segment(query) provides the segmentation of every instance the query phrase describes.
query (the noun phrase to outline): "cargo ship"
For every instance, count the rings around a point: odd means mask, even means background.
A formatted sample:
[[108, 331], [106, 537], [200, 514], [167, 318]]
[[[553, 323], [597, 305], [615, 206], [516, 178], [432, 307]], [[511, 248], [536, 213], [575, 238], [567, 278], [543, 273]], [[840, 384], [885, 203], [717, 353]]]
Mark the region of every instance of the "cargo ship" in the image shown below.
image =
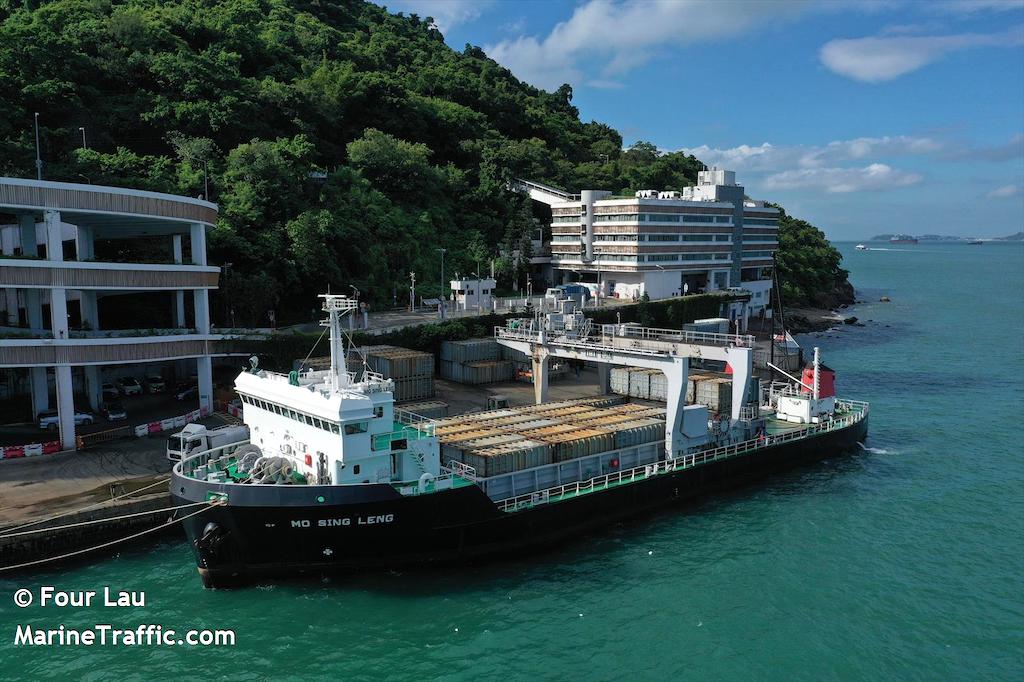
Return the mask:
[[[235, 381], [250, 437], [207, 450], [186, 438], [174, 445], [183, 455], [172, 471], [171, 493], [178, 504], [190, 506], [180, 514], [204, 587], [309, 573], [469, 561], [557, 544], [613, 523], [852, 449], [867, 436], [868, 404], [836, 396], [835, 373], [820, 362], [819, 352], [799, 376], [763, 383], [752, 376], [753, 338], [745, 335], [654, 329], [628, 325], [594, 325], [568, 302], [560, 313], [510, 321], [494, 330], [494, 340], [531, 358], [536, 403], [434, 420], [395, 407], [393, 381], [365, 367], [360, 374], [348, 370], [341, 318], [356, 308], [356, 302], [343, 296], [322, 296], [330, 334], [330, 368], [280, 374], [259, 368], [255, 357]], [[665, 405], [630, 403], [615, 395], [548, 403], [547, 384], [551, 358], [647, 369], [661, 380]], [[726, 364], [730, 381], [703, 381], [690, 367], [707, 362]]]

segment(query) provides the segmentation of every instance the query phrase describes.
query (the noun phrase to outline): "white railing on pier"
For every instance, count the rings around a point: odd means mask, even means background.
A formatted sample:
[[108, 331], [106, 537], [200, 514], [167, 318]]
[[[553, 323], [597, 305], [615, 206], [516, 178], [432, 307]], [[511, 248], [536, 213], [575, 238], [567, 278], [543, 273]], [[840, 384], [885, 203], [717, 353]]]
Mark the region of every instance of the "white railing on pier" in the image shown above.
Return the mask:
[[781, 434], [766, 436], [703, 451], [684, 455], [666, 461], [643, 465], [626, 470], [606, 474], [586, 480], [566, 484], [502, 500], [496, 503], [502, 511], [511, 512], [560, 499], [605, 489], [613, 484], [645, 479], [657, 475], [674, 472], [745, 454], [752, 451], [841, 429], [861, 421], [868, 415], [868, 403], [860, 401], [842, 400], [838, 402], [839, 408], [848, 414], [820, 423]]
[[607, 324], [601, 326], [601, 338], [623, 338], [635, 340], [654, 341], [673, 343], [686, 343], [700, 345], [706, 345], [740, 347], [754, 347], [754, 337], [750, 335], [730, 334], [665, 329], [625, 325]]

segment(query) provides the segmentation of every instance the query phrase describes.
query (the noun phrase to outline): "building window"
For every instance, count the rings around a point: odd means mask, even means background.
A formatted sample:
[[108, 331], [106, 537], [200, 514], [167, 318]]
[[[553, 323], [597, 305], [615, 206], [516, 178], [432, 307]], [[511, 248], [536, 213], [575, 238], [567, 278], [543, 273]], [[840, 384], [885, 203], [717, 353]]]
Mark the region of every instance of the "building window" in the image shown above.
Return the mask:
[[769, 226], [773, 227], [778, 225], [777, 219], [771, 219], [749, 218], [745, 217], [743, 221], [744, 225], [752, 225]]

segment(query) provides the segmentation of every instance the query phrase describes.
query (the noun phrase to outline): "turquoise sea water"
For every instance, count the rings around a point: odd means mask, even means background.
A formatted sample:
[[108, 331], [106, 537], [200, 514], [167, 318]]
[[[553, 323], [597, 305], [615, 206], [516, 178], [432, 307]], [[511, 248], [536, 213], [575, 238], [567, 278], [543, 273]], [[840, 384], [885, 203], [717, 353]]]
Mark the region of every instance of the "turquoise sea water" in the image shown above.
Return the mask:
[[[1021, 426], [1024, 409], [1024, 244], [924, 244], [861, 252], [840, 244], [864, 304], [851, 311], [868, 325], [800, 339], [805, 346], [820, 345], [844, 395], [872, 401], [869, 448], [674, 512], [619, 526], [552, 552], [514, 562], [432, 572], [389, 573], [216, 592], [202, 589], [184, 541], [168, 541], [128, 550], [85, 566], [0, 582], [0, 679], [24, 679], [39, 676], [79, 679], [263, 679], [271, 676], [344, 679], [683, 679], [1024, 679], [1024, 474]], [[43, 627], [158, 624], [168, 628], [233, 628], [236, 647], [15, 648], [12, 643], [19, 622]], [[42, 585], [81, 590], [122, 589], [146, 592], [145, 608], [15, 608], [14, 590]]]

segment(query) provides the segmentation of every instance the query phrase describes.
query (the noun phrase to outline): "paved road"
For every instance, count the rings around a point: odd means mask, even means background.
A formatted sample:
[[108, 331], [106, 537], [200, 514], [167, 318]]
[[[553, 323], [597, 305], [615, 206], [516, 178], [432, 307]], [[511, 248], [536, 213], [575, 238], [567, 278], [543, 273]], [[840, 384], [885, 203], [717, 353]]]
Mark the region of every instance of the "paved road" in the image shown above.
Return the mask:
[[[426, 309], [422, 309], [415, 311], [401, 310], [369, 311], [369, 330], [378, 333], [395, 330], [408, 326], [440, 321], [436, 310]], [[310, 322], [297, 325], [293, 325], [282, 329], [295, 330], [306, 332], [314, 332], [322, 330], [318, 322]], [[470, 310], [468, 311], [448, 311], [446, 319], [457, 319], [479, 317], [478, 311]], [[602, 299], [602, 307], [610, 307], [634, 304], [634, 301], [623, 299]], [[362, 329], [362, 316], [354, 316], [352, 329]], [[498, 310], [502, 315], [508, 310]], [[491, 314], [489, 310], [483, 314]]]
[[[169, 474], [170, 464], [166, 457], [166, 433], [151, 437], [126, 439], [103, 444], [87, 450], [0, 461], [0, 526], [79, 508], [141, 487]], [[211, 427], [224, 425], [220, 417], [214, 416], [202, 421]], [[151, 489], [167, 491], [165, 486]]]

